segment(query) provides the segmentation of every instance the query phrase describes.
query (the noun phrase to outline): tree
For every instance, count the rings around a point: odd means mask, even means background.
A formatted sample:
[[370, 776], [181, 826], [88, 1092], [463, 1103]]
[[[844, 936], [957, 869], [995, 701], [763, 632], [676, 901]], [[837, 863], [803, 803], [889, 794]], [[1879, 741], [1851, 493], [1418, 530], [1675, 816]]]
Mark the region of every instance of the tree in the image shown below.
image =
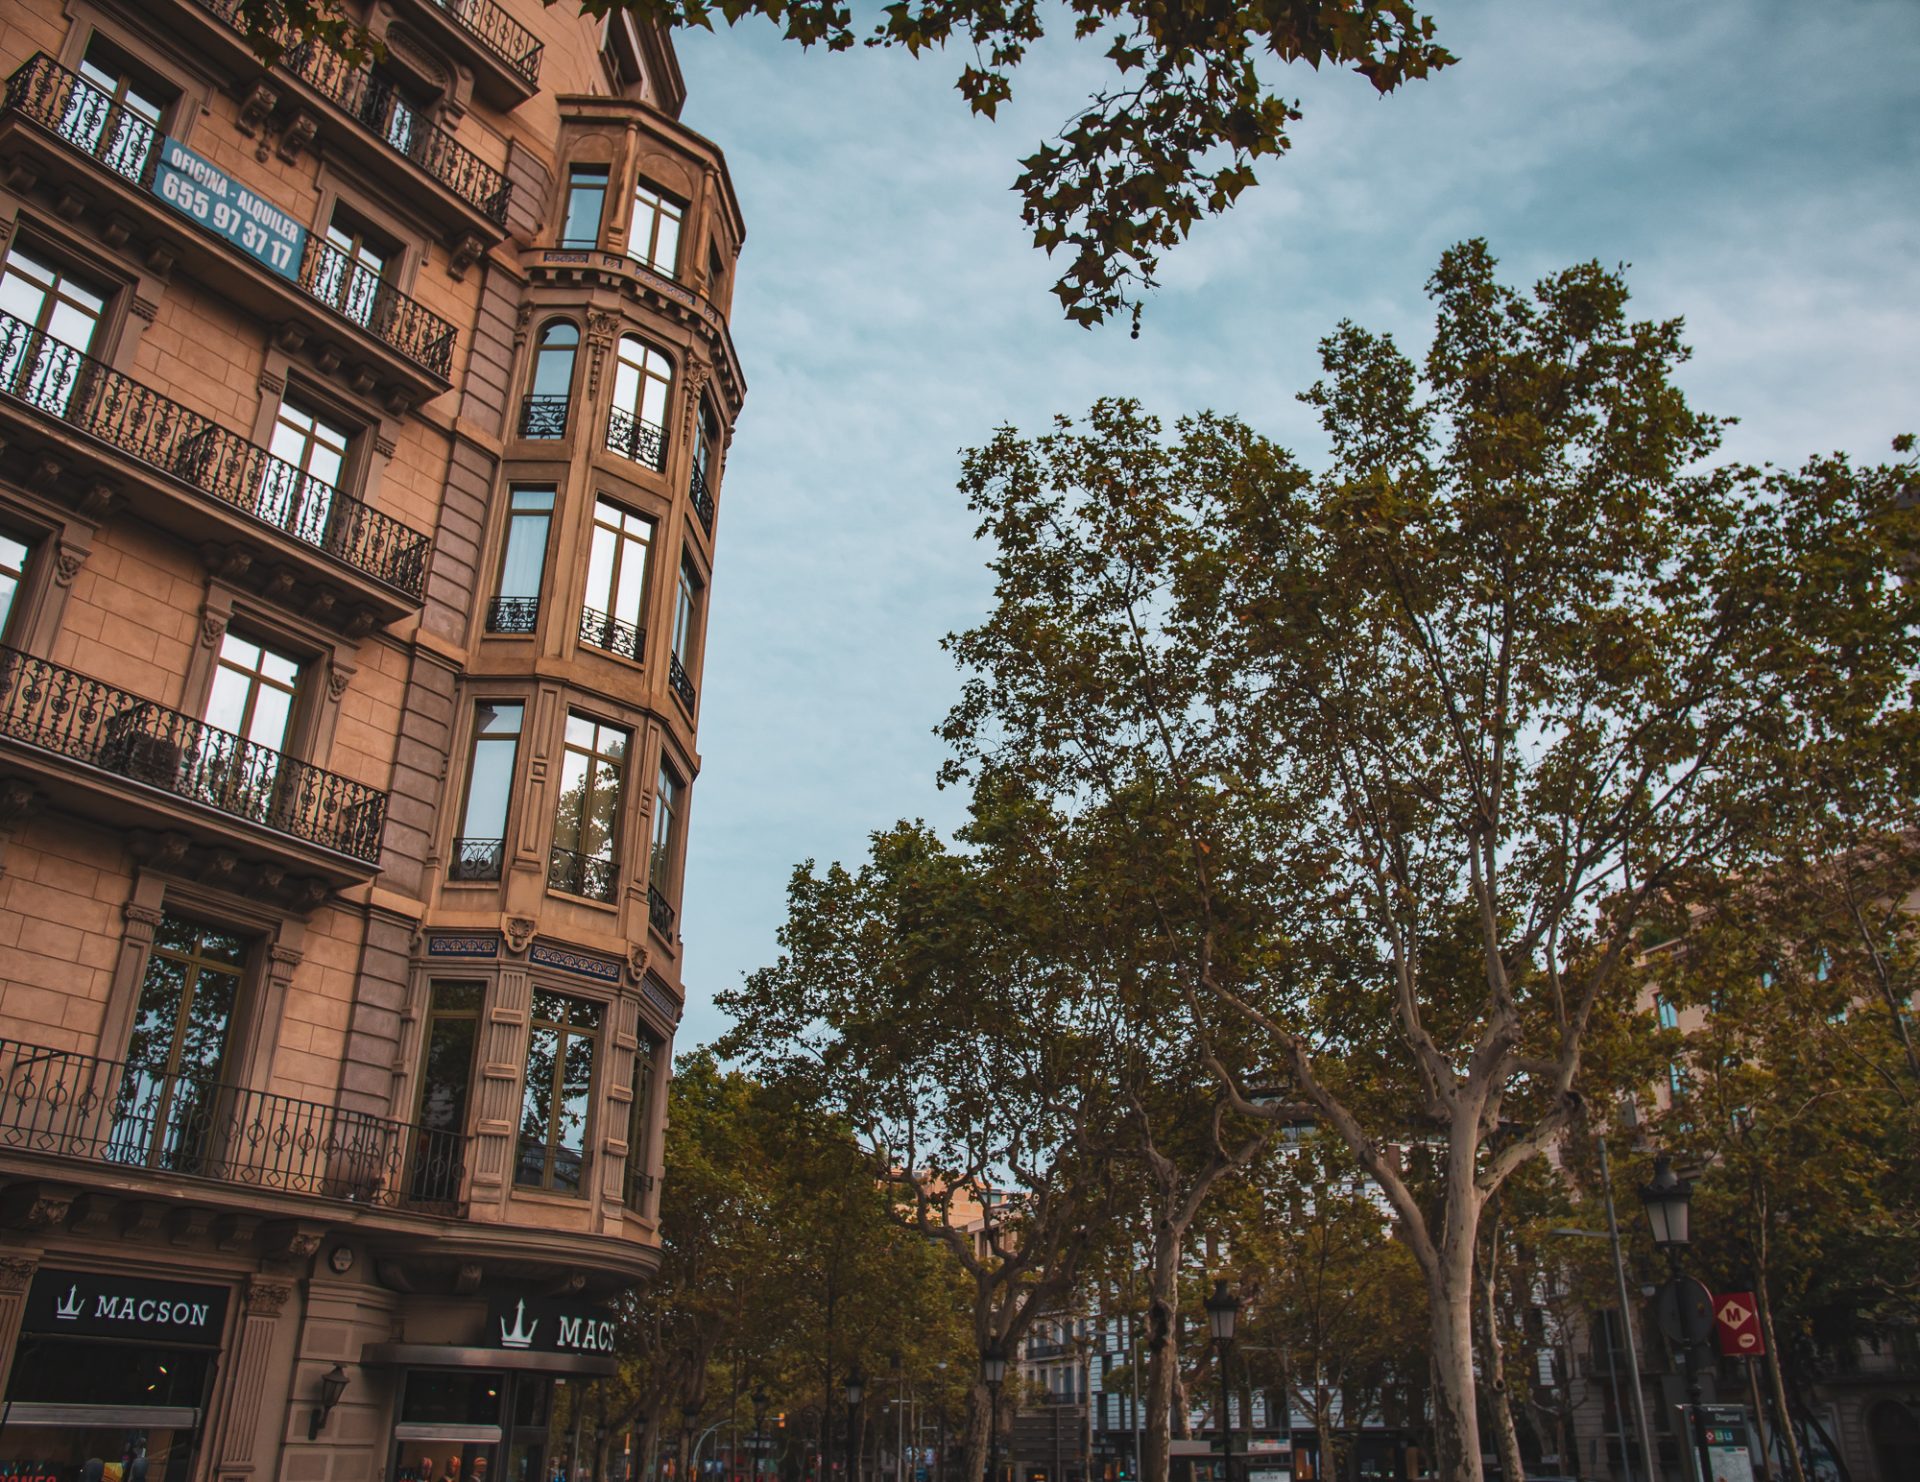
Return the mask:
[[[1252, 1039], [1390, 1201], [1427, 1286], [1439, 1463], [1449, 1479], [1480, 1475], [1470, 1320], [1481, 1212], [1509, 1177], [1577, 1121], [1589, 1023], [1624, 993], [1643, 918], [1700, 881], [1761, 871], [1799, 829], [1837, 813], [1884, 815], [1907, 780], [1888, 756], [1913, 753], [1916, 593], [1900, 580], [1917, 553], [1910, 462], [1863, 468], [1835, 455], [1794, 470], [1711, 464], [1723, 424], [1691, 409], [1673, 377], [1686, 356], [1679, 321], [1630, 321], [1625, 278], [1591, 263], [1561, 271], [1523, 293], [1500, 283], [1484, 243], [1450, 249], [1431, 281], [1437, 333], [1419, 366], [1387, 338], [1346, 323], [1322, 343], [1323, 380], [1306, 393], [1331, 440], [1331, 465], [1317, 478], [1236, 420], [1208, 414], [1181, 423], [1172, 441], [1135, 404], [1112, 401], [1034, 441], [1009, 428], [968, 458], [962, 483], [993, 546], [996, 609], [950, 645], [972, 677], [944, 729], [956, 752], [949, 776], [991, 777], [1071, 813], [1146, 797], [1162, 847], [1141, 856], [1137, 885], [1169, 919], [1196, 1038], [1244, 1114], [1264, 1114], [1219, 1046]], [[1438, 1142], [1436, 1200], [1425, 1208], [1387, 1150], [1414, 1133]]]
[[[1050, 254], [1065, 248], [1070, 260], [1053, 289], [1069, 319], [1090, 327], [1128, 309], [1137, 335], [1141, 308], [1137, 294], [1153, 288], [1161, 257], [1206, 217], [1225, 211], [1255, 181], [1254, 164], [1289, 149], [1288, 129], [1301, 115], [1259, 76], [1262, 58], [1354, 70], [1382, 95], [1447, 66], [1455, 59], [1435, 41], [1435, 24], [1409, 0], [1293, 0], [1281, 6], [1207, 0], [1170, 7], [1139, 0], [1070, 0], [1071, 35], [1078, 44], [1100, 47], [1119, 75], [1022, 164], [1014, 186], [1035, 245]], [[581, 11], [598, 17], [624, 11], [645, 25], [704, 28], [762, 18], [804, 48], [899, 47], [916, 56], [954, 43], [968, 52], [955, 86], [974, 113], [989, 118], [1011, 98], [1013, 73], [1046, 33], [1049, 16], [1041, 5], [984, 0], [895, 0], [866, 26], [838, 0], [578, 0]], [[238, 0], [238, 21], [258, 53], [269, 58], [307, 35], [360, 55], [377, 45], [331, 0]]]

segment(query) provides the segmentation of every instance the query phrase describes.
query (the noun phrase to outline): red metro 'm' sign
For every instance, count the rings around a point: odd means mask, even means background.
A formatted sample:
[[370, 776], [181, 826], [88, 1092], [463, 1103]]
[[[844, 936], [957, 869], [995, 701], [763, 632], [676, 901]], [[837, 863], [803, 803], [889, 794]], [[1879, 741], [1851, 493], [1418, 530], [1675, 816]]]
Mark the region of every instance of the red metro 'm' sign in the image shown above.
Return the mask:
[[1714, 1298], [1714, 1312], [1721, 1354], [1725, 1356], [1756, 1357], [1765, 1352], [1754, 1295], [1750, 1292], [1718, 1293]]

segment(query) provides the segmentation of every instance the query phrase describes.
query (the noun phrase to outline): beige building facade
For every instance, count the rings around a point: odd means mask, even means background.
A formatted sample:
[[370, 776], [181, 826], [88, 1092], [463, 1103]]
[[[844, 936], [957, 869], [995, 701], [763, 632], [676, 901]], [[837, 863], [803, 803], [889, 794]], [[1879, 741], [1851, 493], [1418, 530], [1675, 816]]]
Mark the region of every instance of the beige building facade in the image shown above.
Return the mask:
[[592, 1403], [624, 1301], [655, 1270], [664, 1083], [683, 994], [677, 929], [722, 462], [745, 389], [726, 318], [744, 226], [719, 150], [677, 122], [685, 90], [667, 38], [527, 0], [381, 0], [348, 7], [378, 43], [359, 61], [304, 43], [262, 61], [234, 0], [15, 0], [0, 11], [0, 922], [0, 1477], [318, 1481], [621, 1477], [620, 1444]]

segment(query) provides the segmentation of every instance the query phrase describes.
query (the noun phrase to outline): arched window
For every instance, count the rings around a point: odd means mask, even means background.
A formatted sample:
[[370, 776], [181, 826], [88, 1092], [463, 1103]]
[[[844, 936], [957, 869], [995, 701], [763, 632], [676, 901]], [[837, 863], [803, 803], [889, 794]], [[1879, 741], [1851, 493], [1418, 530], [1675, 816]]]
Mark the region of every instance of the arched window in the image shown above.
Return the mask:
[[664, 467], [666, 418], [673, 371], [667, 353], [633, 335], [622, 336], [619, 346], [607, 440], [609, 450], [659, 471]]
[[556, 439], [564, 436], [579, 334], [577, 327], [567, 320], [552, 320], [542, 327], [536, 346], [531, 389], [523, 405], [521, 436], [531, 439]]

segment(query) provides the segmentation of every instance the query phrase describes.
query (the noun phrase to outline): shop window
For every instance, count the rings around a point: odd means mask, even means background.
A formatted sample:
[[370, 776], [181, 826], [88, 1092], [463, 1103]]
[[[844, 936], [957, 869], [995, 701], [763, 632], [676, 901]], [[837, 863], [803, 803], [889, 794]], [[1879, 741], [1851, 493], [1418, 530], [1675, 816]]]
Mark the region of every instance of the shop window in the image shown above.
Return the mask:
[[484, 989], [479, 983], [433, 983], [428, 1014], [423, 1040], [421, 1079], [408, 1175], [410, 1197], [415, 1203], [448, 1204], [458, 1200], [465, 1160], [463, 1146], [477, 1050]]
[[31, 550], [30, 544], [0, 527], [0, 642], [12, 641], [14, 611], [25, 577]]
[[612, 408], [609, 415], [607, 449], [658, 471], [664, 467], [666, 414], [673, 374], [671, 360], [662, 350], [631, 334], [621, 338], [616, 362]]
[[669, 277], [676, 275], [680, 237], [686, 206], [643, 177], [636, 184], [626, 252], [627, 256]]
[[476, 705], [472, 746], [469, 761], [467, 791], [460, 836], [455, 840], [450, 875], [455, 880], [494, 881], [502, 877], [505, 834], [524, 708], [519, 702], [483, 701]]
[[95, 38], [79, 68], [79, 81], [74, 85], [57, 128], [62, 138], [130, 181], [141, 181], [159, 132], [165, 91], [139, 75], [108, 47]]
[[56, 416], [67, 416], [83, 380], [85, 357], [96, 349], [109, 295], [100, 286], [69, 274], [50, 257], [16, 247], [7, 256], [0, 278], [0, 389]]
[[553, 320], [541, 328], [536, 347], [531, 388], [523, 406], [520, 432], [522, 437], [537, 440], [560, 439], [565, 435], [579, 335], [577, 327], [568, 320]]
[[595, 1061], [603, 1008], [598, 1003], [536, 988], [534, 994], [515, 1181], [519, 1186], [568, 1193], [583, 1191]]
[[643, 616], [653, 530], [652, 521], [602, 496], [596, 500], [580, 639], [584, 642], [638, 661], [643, 658], [645, 638]]
[[610, 903], [614, 899], [618, 877], [616, 849], [624, 767], [630, 740], [628, 731], [569, 712], [564, 738], [561, 783], [549, 875], [550, 888]]
[[646, 1163], [651, 1121], [650, 1114], [658, 1043], [643, 1032], [635, 1052], [627, 1140], [628, 1147], [623, 1200], [629, 1210], [640, 1210], [646, 1189], [652, 1182]]
[[574, 165], [569, 172], [565, 208], [559, 244], [562, 248], [588, 249], [597, 248], [609, 178], [608, 166], [600, 165]]
[[[397, 1420], [391, 1476], [394, 1482], [466, 1482], [492, 1475], [510, 1375], [494, 1371], [413, 1369], [407, 1372]], [[491, 1438], [476, 1438], [475, 1429], [491, 1430]]]
[[326, 547], [333, 502], [343, 482], [354, 433], [343, 422], [291, 397], [282, 400], [276, 414], [270, 438], [270, 450], [275, 460], [263, 470], [257, 513], [270, 523], [309, 544]]
[[202, 1174], [224, 1151], [218, 1144], [218, 1126], [229, 1031], [239, 994], [247, 953], [244, 938], [168, 915], [163, 915], [148, 956], [116, 1100], [107, 1156], [111, 1161], [155, 1167], [186, 1174]]
[[495, 598], [489, 605], [487, 625], [490, 632], [525, 634], [535, 632], [555, 493], [553, 485], [539, 486], [515, 486], [510, 490], [501, 571]]

